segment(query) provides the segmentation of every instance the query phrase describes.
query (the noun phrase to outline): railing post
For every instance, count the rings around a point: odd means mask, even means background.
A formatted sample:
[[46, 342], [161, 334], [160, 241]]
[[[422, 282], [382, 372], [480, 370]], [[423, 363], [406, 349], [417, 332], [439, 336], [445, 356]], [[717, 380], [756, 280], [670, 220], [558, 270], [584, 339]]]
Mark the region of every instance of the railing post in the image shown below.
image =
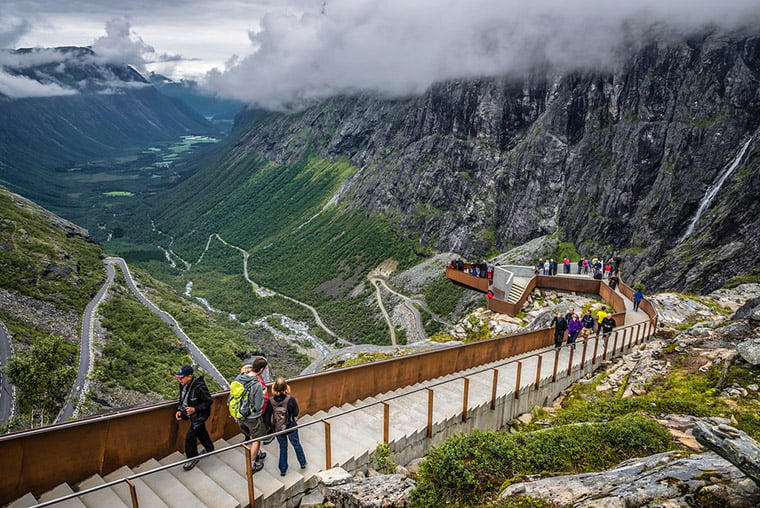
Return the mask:
[[570, 376], [572, 368], [572, 365], [575, 347], [574, 348], [574, 345], [569, 347], [569, 359], [568, 364], [567, 375]]
[[469, 389], [469, 378], [465, 377], [464, 376], [463, 399], [462, 421], [464, 424], [467, 420], [468, 401]]
[[595, 341], [592, 359], [592, 365], [595, 365], [597, 357], [598, 348], [599, 338], [597, 337], [595, 337]]
[[428, 410], [427, 433], [427, 437], [428, 439], [432, 438], [433, 432], [432, 433], [433, 421], [433, 406], [434, 392], [432, 388], [427, 388], [428, 392]]
[[537, 357], [536, 377], [535, 382], [535, 389], [538, 390], [540, 386], [541, 367], [542, 365], [542, 356], [540, 353]]
[[558, 349], [555, 349], [555, 356], [554, 365], [553, 369], [552, 382], [556, 381], [558, 366], [558, 361], [560, 353], [560, 349], [556, 348]]
[[515, 392], [514, 398], [519, 400], [520, 391], [521, 379], [522, 363], [521, 361], [517, 361], [517, 365]]
[[[618, 333], [616, 330], [614, 333], [614, 340], [612, 350], [611, 358], [614, 358], [616, 353], [617, 346], [618, 340]], [[621, 354], [622, 352], [622, 346], [621, 348]]]
[[384, 401], [382, 402], [383, 406], [384, 417], [383, 430], [383, 442], [388, 445], [389, 441], [389, 404]]
[[[641, 334], [641, 324], [640, 322], [637, 326], [637, 339], [638, 341]], [[644, 339], [642, 335], [640, 339], [643, 344], [644, 340]]]
[[139, 508], [139, 504], [137, 496], [135, 483], [129, 479], [125, 479], [125, 481], [129, 487], [132, 505], [133, 508]]
[[498, 369], [493, 369], [492, 393], [491, 400], [491, 404], [490, 406], [493, 411], [496, 406], [497, 391], [498, 377], [499, 372]]
[[[623, 337], [622, 342], [623, 346], [621, 347], [625, 347], [625, 344], [627, 336], [628, 329], [624, 329], [623, 332]], [[630, 350], [632, 347], [632, 340], [629, 339], [629, 343], [627, 348], [630, 352]]]
[[585, 367], [586, 355], [588, 343], [588, 338], [586, 338], [585, 340], [584, 338], [583, 346], [581, 362], [581, 369], [583, 370]]
[[255, 508], [255, 496], [253, 475], [252, 464], [252, 459], [251, 450], [250, 446], [243, 444], [244, 451], [246, 464], [246, 475], [248, 487], [248, 493], [249, 501], [251, 508]]
[[325, 459], [326, 469], [332, 469], [331, 448], [331, 430], [330, 423], [326, 420], [322, 420], [324, 424], [325, 440]]

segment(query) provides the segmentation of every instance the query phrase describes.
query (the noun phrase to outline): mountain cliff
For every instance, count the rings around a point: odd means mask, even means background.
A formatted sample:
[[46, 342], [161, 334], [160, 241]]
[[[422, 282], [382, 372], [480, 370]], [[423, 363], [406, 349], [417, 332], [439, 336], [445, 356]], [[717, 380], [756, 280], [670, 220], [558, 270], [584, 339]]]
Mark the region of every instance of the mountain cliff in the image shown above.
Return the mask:
[[[384, 218], [399, 238], [420, 238], [422, 245], [478, 258], [550, 233], [575, 244], [580, 254], [607, 256], [618, 250], [624, 258], [624, 273], [629, 279], [647, 281], [649, 289], [669, 288], [704, 292], [715, 289], [738, 275], [757, 275], [760, 258], [756, 231], [760, 215], [757, 190], [760, 186], [760, 37], [757, 32], [705, 33], [688, 37], [658, 36], [622, 55], [614, 69], [557, 74], [536, 70], [526, 77], [509, 76], [451, 81], [436, 84], [420, 96], [392, 99], [369, 95], [336, 97], [291, 113], [258, 114], [250, 121], [244, 112], [238, 118], [239, 138], [230, 144], [228, 154], [177, 191], [197, 190], [217, 181], [215, 192], [195, 195], [204, 213], [191, 229], [222, 222], [223, 202], [254, 202], [268, 195], [245, 183], [261, 177], [266, 167], [292, 168], [310, 161], [344, 162], [353, 169], [336, 178], [333, 194], [323, 193], [297, 210], [297, 215], [320, 211], [318, 205], [333, 204], [332, 213]], [[182, 203], [164, 215], [186, 238], [191, 228], [181, 226]], [[262, 236], [254, 225], [237, 225], [238, 232], [257, 239]], [[707, 193], [731, 169], [707, 207]], [[692, 232], [682, 239], [697, 216]]]

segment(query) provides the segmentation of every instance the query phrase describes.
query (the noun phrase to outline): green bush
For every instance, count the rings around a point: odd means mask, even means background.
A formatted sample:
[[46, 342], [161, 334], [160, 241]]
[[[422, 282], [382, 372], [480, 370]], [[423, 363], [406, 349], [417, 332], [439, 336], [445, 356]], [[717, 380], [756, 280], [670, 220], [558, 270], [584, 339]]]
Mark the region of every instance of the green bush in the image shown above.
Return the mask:
[[476, 506], [493, 499], [503, 484], [518, 475], [545, 473], [577, 473], [605, 469], [629, 458], [662, 452], [671, 448], [671, 439], [666, 429], [650, 419], [636, 414], [629, 414], [610, 422], [559, 427], [538, 432], [511, 434], [476, 431], [470, 434], [456, 435], [430, 451], [420, 470], [420, 481], [412, 496], [413, 507], [457, 506]]

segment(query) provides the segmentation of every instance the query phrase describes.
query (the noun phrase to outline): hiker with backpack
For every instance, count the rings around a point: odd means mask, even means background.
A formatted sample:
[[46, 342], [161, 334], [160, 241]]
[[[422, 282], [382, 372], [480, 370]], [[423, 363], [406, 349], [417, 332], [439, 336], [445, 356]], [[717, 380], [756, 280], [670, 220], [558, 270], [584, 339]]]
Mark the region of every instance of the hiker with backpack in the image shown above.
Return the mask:
[[[240, 373], [230, 385], [230, 394], [228, 400], [228, 406], [230, 414], [237, 422], [247, 441], [265, 436], [267, 432], [263, 419], [264, 391], [259, 376], [267, 366], [267, 360], [262, 357], [257, 357], [252, 364], [243, 365]], [[265, 452], [260, 450], [261, 440], [251, 442], [251, 455], [254, 459], [251, 464], [252, 469], [254, 473], [264, 468], [263, 460], [266, 456]]]
[[[272, 420], [275, 433], [297, 426], [297, 419], [299, 412], [299, 408], [295, 398], [290, 393], [290, 388], [284, 378], [277, 378], [272, 388], [273, 396], [270, 401], [272, 408]], [[287, 443], [289, 439], [295, 451], [301, 469], [306, 468], [307, 464], [306, 458], [299, 439], [298, 429], [288, 433], [276, 436], [279, 446], [279, 468], [281, 476], [285, 476], [289, 465], [287, 461], [288, 449]]]

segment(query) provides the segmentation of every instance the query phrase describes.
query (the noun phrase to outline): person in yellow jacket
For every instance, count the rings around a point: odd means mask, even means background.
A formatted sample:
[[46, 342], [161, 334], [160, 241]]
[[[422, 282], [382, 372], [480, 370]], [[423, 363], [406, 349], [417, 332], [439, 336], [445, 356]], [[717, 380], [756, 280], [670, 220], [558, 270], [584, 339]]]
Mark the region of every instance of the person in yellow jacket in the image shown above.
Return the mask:
[[600, 333], [602, 329], [602, 321], [609, 315], [607, 311], [606, 310], [606, 306], [602, 306], [602, 308], [598, 311], [596, 315], [597, 321], [596, 337], [599, 337]]

